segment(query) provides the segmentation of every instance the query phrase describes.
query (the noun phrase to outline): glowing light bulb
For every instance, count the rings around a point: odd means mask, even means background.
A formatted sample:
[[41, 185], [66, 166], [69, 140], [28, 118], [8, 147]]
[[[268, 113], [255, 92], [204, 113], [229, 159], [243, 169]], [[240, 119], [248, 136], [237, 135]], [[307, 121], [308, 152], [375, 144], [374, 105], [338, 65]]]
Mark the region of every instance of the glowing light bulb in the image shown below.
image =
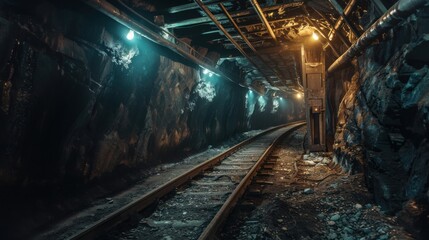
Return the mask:
[[302, 94], [301, 93], [297, 93], [296, 96], [297, 99], [301, 99], [302, 98]]
[[206, 75], [210, 72], [209, 71], [208, 69], [204, 69], [203, 72], [204, 75]]
[[133, 30], [129, 30], [129, 31], [126, 37], [128, 40], [133, 40], [135, 35], [134, 31]]
[[313, 31], [312, 38], [317, 41], [318, 39], [319, 41], [319, 36], [314, 32]]

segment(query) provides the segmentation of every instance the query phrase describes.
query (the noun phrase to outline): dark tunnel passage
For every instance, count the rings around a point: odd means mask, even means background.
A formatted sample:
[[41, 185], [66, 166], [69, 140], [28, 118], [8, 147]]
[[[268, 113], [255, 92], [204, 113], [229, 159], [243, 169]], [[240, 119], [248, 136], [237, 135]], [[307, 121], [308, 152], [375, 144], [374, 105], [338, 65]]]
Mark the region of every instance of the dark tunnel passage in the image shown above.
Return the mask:
[[[293, 230], [293, 233], [235, 236], [223, 232], [208, 239], [427, 239], [429, 226], [429, 0], [304, 0], [157, 0], [62, 0], [0, 0], [0, 239], [44, 239], [56, 223], [71, 218], [81, 211], [154, 176], [153, 189], [163, 184], [155, 178], [172, 179], [175, 175], [169, 169], [178, 168], [179, 175], [182, 164], [199, 167], [199, 156], [213, 157], [244, 140], [272, 127], [305, 121], [306, 125], [289, 136], [273, 152], [280, 155], [286, 152], [293, 154], [294, 163], [281, 162], [298, 173], [289, 177], [296, 178], [307, 164], [323, 166], [313, 174], [322, 174], [324, 165], [332, 171], [316, 184], [298, 185], [304, 199], [318, 190], [316, 186], [333, 175], [351, 179], [368, 195], [369, 206], [377, 206], [383, 219], [392, 219], [405, 235], [399, 235], [393, 230], [362, 231], [348, 232], [348, 226], [339, 226], [335, 215], [343, 215], [339, 210], [327, 218], [325, 231]], [[224, 227], [233, 233], [238, 230], [233, 220], [225, 220]], [[274, 224], [287, 229], [286, 222], [277, 220]], [[272, 187], [276, 196], [286, 190]], [[358, 199], [364, 195], [357, 190], [352, 194]], [[49, 235], [51, 239], [64, 239], [59, 235]], [[176, 185], [173, 191], [179, 191], [182, 185]], [[355, 203], [359, 211], [363, 204]], [[302, 225], [313, 224], [303, 220]], [[316, 213], [313, 218], [322, 218]]]

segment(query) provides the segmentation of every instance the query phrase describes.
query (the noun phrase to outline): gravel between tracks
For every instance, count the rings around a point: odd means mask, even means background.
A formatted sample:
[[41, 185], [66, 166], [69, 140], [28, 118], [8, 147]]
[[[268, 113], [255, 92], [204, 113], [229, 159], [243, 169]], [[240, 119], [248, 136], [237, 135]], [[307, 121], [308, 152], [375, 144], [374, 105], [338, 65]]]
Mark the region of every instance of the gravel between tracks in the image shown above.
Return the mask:
[[361, 240], [368, 239], [412, 239], [398, 224], [395, 217], [385, 215], [373, 201], [372, 196], [366, 188], [361, 174], [355, 175], [348, 175], [340, 172], [337, 167], [333, 167], [330, 154], [326, 153], [320, 154], [305, 154], [302, 145], [305, 132], [303, 128], [286, 138], [273, 153], [277, 160], [274, 169], [275, 175], [265, 179], [273, 185], [256, 186], [263, 189], [261, 195], [257, 197], [262, 199], [254, 207], [245, 204], [256, 197], [248, 196], [243, 198], [220, 234], [219, 239], [237, 239], [241, 240], [256, 239], [300, 239], [304, 240], [333, 239]]
[[[216, 147], [209, 146], [207, 150], [197, 153], [185, 158], [178, 162], [162, 164], [149, 169], [143, 172], [139, 172], [138, 178], [142, 179], [122, 192], [115, 194], [98, 194], [103, 197], [93, 199], [87, 208], [81, 210], [60, 221], [57, 221], [57, 224], [50, 226], [48, 230], [45, 230], [33, 239], [42, 240], [50, 239], [55, 240], [66, 239], [96, 221], [138, 198], [142, 195], [190, 169], [200, 163], [222, 152], [236, 144], [250, 137], [257, 135], [262, 130], [255, 130], [239, 134], [234, 137], [229, 139]], [[73, 205], [73, 201], [72, 203], [66, 201], [58, 204], [59, 207], [64, 206]], [[101, 192], [109, 191], [99, 187], [101, 190], [96, 189]]]

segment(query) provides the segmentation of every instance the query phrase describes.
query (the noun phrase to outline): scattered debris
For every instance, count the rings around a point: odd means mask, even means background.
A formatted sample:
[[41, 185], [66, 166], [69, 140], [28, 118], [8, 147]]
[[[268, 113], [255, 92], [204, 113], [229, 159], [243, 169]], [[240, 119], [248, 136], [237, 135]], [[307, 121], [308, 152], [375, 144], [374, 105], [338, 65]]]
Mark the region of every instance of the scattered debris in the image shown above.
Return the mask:
[[305, 188], [307, 189], [304, 189], [303, 193], [306, 194], [310, 194], [314, 193], [314, 190], [310, 188]]
[[[226, 226], [219, 238], [243, 240], [252, 239], [290, 239], [309, 240], [330, 239], [335, 240], [406, 239], [414, 239], [397, 224], [396, 217], [385, 215], [378, 206], [374, 205], [373, 197], [365, 187], [363, 175], [344, 175], [332, 162], [332, 153], [310, 153], [302, 156], [303, 151], [301, 142], [305, 132], [300, 133], [286, 138], [278, 150], [274, 150], [273, 154], [280, 157], [273, 169], [284, 169], [278, 172], [266, 180], [275, 184], [265, 186], [260, 204], [254, 204], [251, 209], [237, 210], [225, 225]], [[249, 224], [245, 221], [256, 219], [261, 221], [257, 224]], [[305, 164], [309, 161], [320, 163], [327, 163], [324, 165], [313, 165]], [[285, 170], [289, 168], [293, 169], [296, 162], [296, 170]]]

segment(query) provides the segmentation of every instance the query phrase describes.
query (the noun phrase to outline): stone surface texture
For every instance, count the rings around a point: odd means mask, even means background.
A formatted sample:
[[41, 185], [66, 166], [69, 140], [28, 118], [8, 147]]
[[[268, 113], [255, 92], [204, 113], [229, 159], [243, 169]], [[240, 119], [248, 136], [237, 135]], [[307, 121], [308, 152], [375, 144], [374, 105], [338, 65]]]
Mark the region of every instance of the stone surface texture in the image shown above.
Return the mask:
[[[339, 107], [334, 146], [334, 159], [350, 172], [364, 172], [368, 186], [374, 193], [375, 199], [384, 211], [394, 213], [401, 209], [407, 201], [427, 202], [428, 192], [429, 157], [429, 144], [428, 140], [429, 132], [429, 93], [428, 43], [429, 35], [429, 9], [424, 8], [381, 37], [379, 42], [373, 44], [366, 49], [358, 60], [355, 74], [347, 83], [347, 89]], [[425, 217], [424, 208], [418, 211]], [[414, 205], [421, 208], [424, 205]]]
[[[275, 107], [272, 98], [259, 95], [215, 75], [210, 76], [203, 74], [200, 68], [168, 50], [140, 37], [130, 41], [125, 39], [128, 29], [83, 4], [69, 2], [39, 1], [29, 4], [25, 1], [18, 1], [15, 6], [0, 9], [0, 187], [23, 188], [62, 186], [76, 187], [124, 168], [143, 167], [159, 163], [217, 143], [237, 133], [257, 128], [264, 128], [298, 119], [301, 113], [300, 106], [292, 100], [286, 100]], [[220, 55], [205, 49], [206, 56]], [[11, 0], [0, 2], [10, 4]]]

